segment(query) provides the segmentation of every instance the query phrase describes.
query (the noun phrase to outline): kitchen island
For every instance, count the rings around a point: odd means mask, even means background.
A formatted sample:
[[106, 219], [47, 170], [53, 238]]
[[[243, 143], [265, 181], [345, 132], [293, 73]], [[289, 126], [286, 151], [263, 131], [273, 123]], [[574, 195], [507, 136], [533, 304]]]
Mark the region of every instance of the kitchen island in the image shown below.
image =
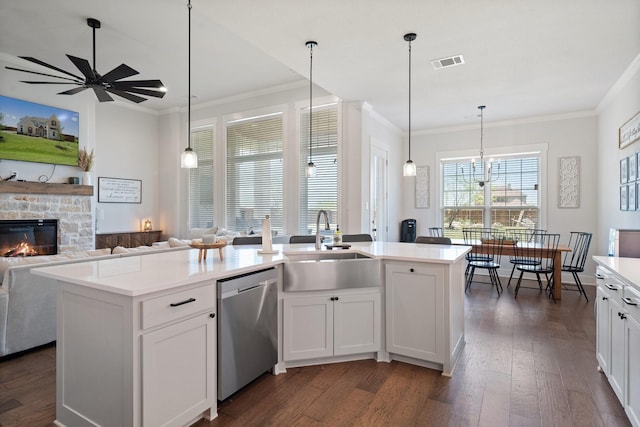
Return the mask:
[[[316, 251], [312, 244], [274, 245], [278, 254], [258, 255], [259, 246], [228, 246], [223, 249], [224, 258], [198, 262], [198, 250], [170, 252], [33, 269], [35, 273], [58, 281], [57, 405], [56, 413], [58, 425], [122, 425], [126, 426], [187, 425], [200, 418], [216, 417], [216, 311], [217, 281], [267, 269], [284, 269], [289, 261], [287, 255]], [[290, 366], [372, 357], [380, 361], [399, 360], [442, 370], [447, 375], [451, 374], [464, 343], [464, 255], [471, 249], [463, 246], [420, 245], [404, 243], [375, 242], [353, 244], [349, 250], [382, 261], [381, 287], [357, 292], [348, 291], [317, 293], [285, 292], [279, 283], [278, 321], [279, 361], [273, 373], [283, 372]], [[362, 296], [363, 291], [369, 298], [362, 304], [362, 297], [353, 307], [373, 323], [366, 330], [375, 335], [372, 343], [341, 357], [335, 355], [287, 360], [282, 351], [289, 337], [285, 331], [287, 315], [282, 313], [288, 302], [298, 302], [307, 297], [332, 299], [333, 303], [349, 301], [345, 296]], [[377, 300], [378, 316], [369, 316], [368, 306], [375, 310]], [[311, 324], [311, 330], [322, 330]]]

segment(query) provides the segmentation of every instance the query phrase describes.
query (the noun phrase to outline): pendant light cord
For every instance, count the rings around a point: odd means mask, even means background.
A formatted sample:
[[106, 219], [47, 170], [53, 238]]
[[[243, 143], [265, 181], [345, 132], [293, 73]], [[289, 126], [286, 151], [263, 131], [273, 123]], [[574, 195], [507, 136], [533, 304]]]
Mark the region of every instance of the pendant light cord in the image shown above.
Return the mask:
[[191, 12], [192, 6], [190, 0], [188, 2], [188, 121], [187, 125], [188, 135], [188, 147], [191, 151], [191, 134], [190, 130], [191, 120]]
[[310, 101], [309, 122], [309, 149], [310, 153], [309, 162], [313, 164], [312, 157], [312, 125], [313, 121], [312, 114], [313, 116], [312, 109], [312, 89], [313, 83], [312, 85], [313, 78], [312, 80], [313, 64], [313, 49], [315, 42], [307, 42], [310, 49], [310, 71], [309, 75], [310, 77], [309, 97]]
[[411, 59], [412, 55], [411, 50], [411, 39], [408, 43], [409, 45], [409, 82], [408, 86], [409, 92], [408, 101], [409, 99], [408, 112], [409, 113], [408, 120], [409, 133], [408, 138], [408, 148], [409, 146], [408, 152], [409, 156], [408, 159], [411, 160], [411, 92], [412, 94], [411, 87], [411, 80], [412, 82], [411, 73]]

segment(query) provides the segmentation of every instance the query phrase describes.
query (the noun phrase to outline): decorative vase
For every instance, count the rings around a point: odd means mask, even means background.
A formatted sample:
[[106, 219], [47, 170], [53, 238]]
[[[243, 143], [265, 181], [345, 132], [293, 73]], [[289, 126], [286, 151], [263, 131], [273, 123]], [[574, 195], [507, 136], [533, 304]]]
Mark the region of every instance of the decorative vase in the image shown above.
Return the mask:
[[83, 171], [82, 174], [82, 185], [92, 185], [92, 175], [90, 171]]

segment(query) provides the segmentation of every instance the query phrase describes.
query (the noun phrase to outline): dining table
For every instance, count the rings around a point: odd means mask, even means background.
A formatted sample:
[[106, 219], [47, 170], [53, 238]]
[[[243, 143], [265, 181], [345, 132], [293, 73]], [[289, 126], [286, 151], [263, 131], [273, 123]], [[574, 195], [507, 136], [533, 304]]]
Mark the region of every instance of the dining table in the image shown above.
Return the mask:
[[[534, 249], [537, 257], [541, 253], [544, 258], [549, 258], [553, 257], [553, 264], [554, 268], [552, 284], [552, 292], [553, 298], [557, 301], [562, 300], [562, 259], [563, 253], [571, 252], [573, 250], [568, 246], [563, 244], [559, 244], [554, 254], [552, 249], [544, 248], [540, 251], [540, 247], [536, 248], [534, 243], [510, 241], [511, 240], [503, 240], [502, 255], [516, 256], [516, 245], [518, 245], [518, 255], [529, 256], [534, 256]], [[471, 242], [472, 249], [471, 253], [484, 253], [489, 252], [487, 245], [496, 245], [496, 240], [483, 241]], [[470, 246], [462, 239], [452, 239], [452, 244], [459, 245], [465, 245]]]

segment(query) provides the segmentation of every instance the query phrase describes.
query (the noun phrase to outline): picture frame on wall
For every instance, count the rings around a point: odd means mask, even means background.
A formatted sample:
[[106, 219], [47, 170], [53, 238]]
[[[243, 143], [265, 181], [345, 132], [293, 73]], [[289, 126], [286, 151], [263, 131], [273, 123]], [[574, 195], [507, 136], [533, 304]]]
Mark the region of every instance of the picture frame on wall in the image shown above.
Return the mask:
[[633, 211], [637, 210], [637, 186], [635, 182], [628, 184], [628, 190], [627, 188], [628, 196], [628, 210]]
[[638, 178], [638, 153], [634, 153], [633, 155], [629, 156], [628, 161], [628, 181], [631, 182], [636, 181]]
[[628, 209], [628, 189], [627, 185], [624, 185], [620, 186], [620, 210], [623, 211], [627, 211]]
[[620, 183], [625, 185], [628, 181], [628, 158], [626, 157], [620, 160]]
[[640, 140], [640, 112], [638, 112], [626, 122], [619, 128], [619, 149], [622, 149], [635, 142]]

